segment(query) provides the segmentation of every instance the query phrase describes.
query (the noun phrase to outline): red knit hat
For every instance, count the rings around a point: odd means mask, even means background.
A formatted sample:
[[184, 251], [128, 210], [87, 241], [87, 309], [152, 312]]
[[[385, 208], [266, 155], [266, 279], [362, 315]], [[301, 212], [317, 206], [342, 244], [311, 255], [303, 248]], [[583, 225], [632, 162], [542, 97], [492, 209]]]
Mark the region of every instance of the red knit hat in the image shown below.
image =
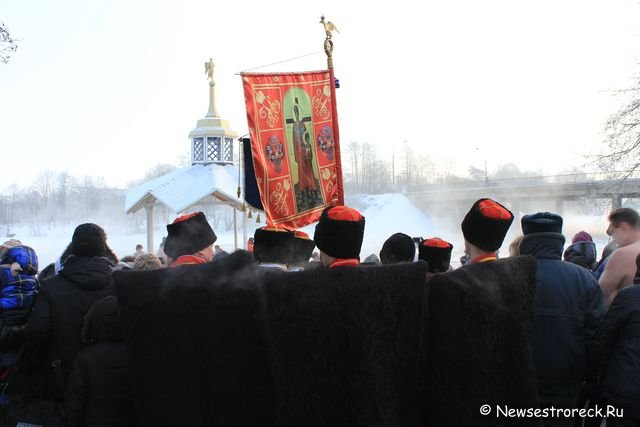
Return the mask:
[[418, 247], [419, 255], [419, 259], [427, 262], [428, 266], [428, 271], [432, 273], [446, 272], [449, 269], [451, 256], [453, 245], [446, 241], [436, 237], [424, 240], [423, 240]]
[[583, 230], [575, 234], [572, 239], [572, 244], [574, 244], [578, 242], [593, 242], [593, 239], [591, 235], [587, 232]]
[[470, 243], [485, 251], [495, 251], [499, 249], [514, 218], [513, 214], [505, 207], [499, 203], [489, 198], [482, 198], [475, 202], [463, 220], [461, 225], [463, 234], [466, 240]]
[[345, 206], [335, 206], [331, 207], [327, 207], [322, 213], [319, 221], [315, 228], [314, 239], [316, 246], [322, 251], [328, 255], [337, 258], [359, 258], [361, 248], [364, 234], [365, 218], [355, 209]]

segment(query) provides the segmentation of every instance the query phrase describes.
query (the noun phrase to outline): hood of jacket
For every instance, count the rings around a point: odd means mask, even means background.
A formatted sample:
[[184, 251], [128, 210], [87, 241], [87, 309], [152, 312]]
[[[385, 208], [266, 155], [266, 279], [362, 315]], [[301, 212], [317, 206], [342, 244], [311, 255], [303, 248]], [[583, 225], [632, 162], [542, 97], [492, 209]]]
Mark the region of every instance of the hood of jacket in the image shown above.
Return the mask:
[[567, 247], [564, 253], [564, 259], [569, 260], [575, 257], [581, 256], [591, 263], [595, 263], [597, 259], [596, 243], [589, 241], [581, 241]]
[[531, 255], [538, 259], [555, 259], [560, 260], [562, 257], [565, 241], [565, 237], [561, 233], [549, 232], [542, 232], [540, 233], [532, 233], [524, 236], [519, 246], [520, 254], [523, 255]]
[[116, 296], [111, 295], [103, 298], [95, 302], [84, 317], [81, 335], [83, 343], [106, 342], [117, 342], [123, 340], [119, 309]]
[[89, 290], [94, 290], [101, 289], [111, 283], [112, 279], [112, 269], [110, 261], [106, 258], [102, 257], [71, 256], [66, 260], [62, 269], [59, 274], [73, 283], [82, 289]]

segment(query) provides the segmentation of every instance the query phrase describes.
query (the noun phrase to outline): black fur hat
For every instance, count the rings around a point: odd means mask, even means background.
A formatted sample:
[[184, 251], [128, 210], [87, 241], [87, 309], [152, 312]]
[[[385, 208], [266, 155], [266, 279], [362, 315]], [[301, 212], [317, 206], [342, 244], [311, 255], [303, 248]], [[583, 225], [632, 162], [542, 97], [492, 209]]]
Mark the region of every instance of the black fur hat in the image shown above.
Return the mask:
[[332, 206], [326, 208], [322, 213], [318, 223], [315, 228], [314, 239], [315, 245], [326, 254], [332, 257], [344, 259], [351, 258], [359, 258], [361, 248], [364, 235], [365, 219], [357, 210], [344, 206]]
[[489, 198], [482, 198], [475, 202], [463, 220], [461, 226], [464, 238], [470, 243], [485, 251], [495, 251], [499, 249], [514, 218], [513, 214], [505, 207], [499, 203]]
[[178, 217], [172, 224], [167, 225], [168, 235], [164, 247], [164, 252], [174, 260], [180, 256], [193, 254], [213, 244], [218, 239], [208, 222], [203, 211]]
[[254, 234], [254, 245], [253, 252], [254, 256], [258, 262], [268, 262], [286, 264], [290, 262], [293, 250], [294, 232], [283, 228], [269, 227], [257, 228]]
[[390, 264], [404, 262], [413, 262], [415, 255], [415, 243], [411, 237], [403, 233], [395, 233], [385, 241], [379, 254], [381, 263], [384, 264]]
[[303, 264], [309, 262], [315, 246], [314, 242], [307, 233], [297, 230], [294, 231], [293, 250], [291, 260], [291, 264]]
[[546, 212], [538, 212], [538, 213], [522, 216], [521, 222], [522, 230], [524, 235], [535, 233], [547, 232], [562, 233], [563, 220], [561, 216], [554, 213]]
[[418, 247], [419, 255], [419, 259], [427, 262], [428, 266], [428, 271], [431, 273], [436, 273], [445, 272], [449, 269], [453, 244], [438, 238], [430, 238], [422, 241]]

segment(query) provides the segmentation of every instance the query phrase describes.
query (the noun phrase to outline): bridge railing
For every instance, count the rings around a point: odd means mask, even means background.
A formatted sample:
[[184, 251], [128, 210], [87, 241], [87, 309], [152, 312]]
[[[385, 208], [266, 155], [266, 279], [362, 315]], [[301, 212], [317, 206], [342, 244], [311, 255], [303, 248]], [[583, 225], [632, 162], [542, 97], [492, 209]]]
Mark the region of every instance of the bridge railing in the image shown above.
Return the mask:
[[539, 176], [532, 176], [507, 178], [480, 180], [460, 180], [452, 181], [442, 180], [436, 183], [419, 185], [410, 187], [408, 193], [440, 190], [447, 189], [494, 188], [517, 187], [554, 184], [597, 183], [608, 182], [613, 185], [625, 176], [627, 180], [635, 180], [640, 179], [640, 173], [628, 174], [624, 171], [617, 172], [592, 172]]

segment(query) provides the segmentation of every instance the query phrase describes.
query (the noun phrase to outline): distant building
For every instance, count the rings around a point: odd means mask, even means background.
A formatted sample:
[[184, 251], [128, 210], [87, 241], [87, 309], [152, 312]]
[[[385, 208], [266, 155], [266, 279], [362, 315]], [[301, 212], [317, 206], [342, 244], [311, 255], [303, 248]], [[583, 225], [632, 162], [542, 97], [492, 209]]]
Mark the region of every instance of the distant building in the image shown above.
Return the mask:
[[239, 165], [238, 159], [234, 159], [233, 141], [238, 135], [230, 127], [228, 121], [221, 118], [216, 108], [215, 85], [213, 78], [213, 62], [211, 61], [204, 65], [209, 81], [209, 108], [205, 117], [197, 121], [197, 125], [189, 134], [191, 145], [191, 166], [176, 170], [160, 177], [128, 189], [125, 202], [125, 212], [130, 215], [144, 208], [146, 212], [147, 230], [147, 248], [154, 248], [153, 235], [154, 224], [153, 213], [154, 207], [158, 204], [164, 205], [177, 214], [186, 212], [195, 205], [218, 204], [226, 204], [234, 208], [234, 228], [235, 236], [234, 247], [238, 248], [238, 236], [237, 213], [243, 212], [243, 237], [241, 241], [243, 245], [247, 243], [246, 212], [244, 200], [240, 198]]

